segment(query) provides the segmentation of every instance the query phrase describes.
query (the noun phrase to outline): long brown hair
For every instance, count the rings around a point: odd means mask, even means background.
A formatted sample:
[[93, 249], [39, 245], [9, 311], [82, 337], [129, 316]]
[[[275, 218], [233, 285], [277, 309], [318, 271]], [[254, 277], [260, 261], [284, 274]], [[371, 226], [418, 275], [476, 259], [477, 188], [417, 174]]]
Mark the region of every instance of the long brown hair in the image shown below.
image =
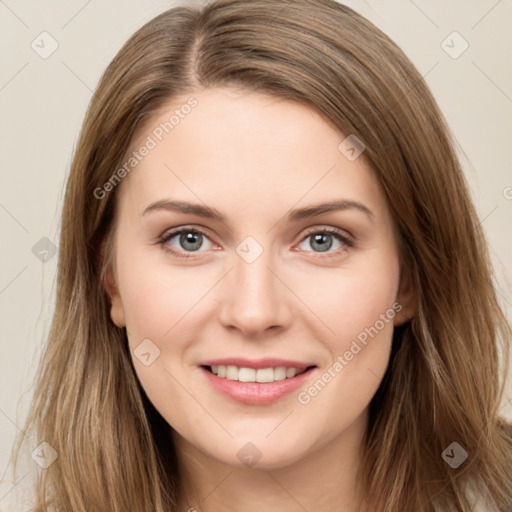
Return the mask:
[[[382, 32], [351, 9], [332, 0], [220, 0], [203, 5], [174, 7], [148, 22], [129, 39], [106, 70], [91, 101], [71, 165], [62, 214], [55, 314], [39, 370], [32, 406], [25, 429], [51, 445], [60, 456], [37, 480], [37, 512], [48, 511], [46, 500], [63, 512], [126, 512], [175, 512], [180, 488], [180, 477], [167, 425], [145, 396], [130, 360], [125, 331], [112, 324], [103, 278], [110, 262], [112, 233], [115, 227], [117, 187], [112, 187], [100, 200], [93, 191], [103, 187], [122, 164], [130, 144], [145, 122], [173, 97], [206, 87], [234, 86], [292, 100], [312, 107], [343, 134], [355, 134], [366, 146], [365, 152], [381, 185], [398, 230], [402, 265], [411, 275], [417, 294], [417, 312], [413, 319], [395, 330], [389, 368], [371, 404], [360, 475], [365, 487], [369, 510], [403, 511], [432, 512], [435, 506], [461, 512], [472, 510], [466, 491], [470, 485], [500, 512], [509, 511], [512, 504], [512, 445], [510, 428], [498, 415], [512, 332], [497, 302], [486, 245], [455, 151], [450, 132], [424, 80], [401, 50]], [[441, 454], [455, 441], [469, 454], [465, 462], [455, 470]]]

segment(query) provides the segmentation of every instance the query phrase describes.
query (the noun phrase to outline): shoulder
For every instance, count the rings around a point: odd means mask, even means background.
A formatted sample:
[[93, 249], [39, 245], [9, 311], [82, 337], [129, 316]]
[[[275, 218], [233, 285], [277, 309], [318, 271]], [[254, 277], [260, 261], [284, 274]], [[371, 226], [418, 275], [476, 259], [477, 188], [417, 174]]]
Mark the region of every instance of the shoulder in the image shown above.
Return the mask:
[[476, 512], [500, 512], [495, 506], [492, 506], [485, 497], [485, 493], [478, 493], [474, 486], [468, 486], [466, 493], [470, 502], [472, 505], [471, 511]]
[[1, 499], [0, 504], [0, 512], [32, 512], [34, 509], [34, 504], [31, 498], [33, 495], [33, 490], [30, 485], [29, 479], [27, 475], [20, 477], [17, 481], [7, 480], [2, 480], [0, 487], [0, 495]]
[[0, 512], [34, 512], [35, 508], [35, 483], [40, 475], [40, 469], [29, 456], [26, 455], [20, 459], [15, 475], [12, 465], [12, 461], [10, 461], [0, 482]]
[[[486, 493], [481, 490], [477, 490], [477, 486], [471, 484], [467, 484], [465, 492], [470, 508], [469, 510], [472, 512], [500, 512], [497, 507], [492, 505], [486, 497]], [[453, 508], [446, 509], [439, 504], [434, 501], [434, 512], [451, 512]]]

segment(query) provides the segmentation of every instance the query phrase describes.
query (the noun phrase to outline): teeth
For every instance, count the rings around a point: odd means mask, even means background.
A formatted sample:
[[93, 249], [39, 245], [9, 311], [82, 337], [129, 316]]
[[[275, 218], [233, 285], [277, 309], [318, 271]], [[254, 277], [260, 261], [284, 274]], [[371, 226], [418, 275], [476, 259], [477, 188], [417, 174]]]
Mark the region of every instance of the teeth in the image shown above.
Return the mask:
[[226, 378], [229, 380], [239, 380], [239, 372], [237, 367], [230, 365], [226, 367]]
[[287, 369], [286, 370], [286, 376], [287, 378], [291, 378], [295, 376], [296, 374], [296, 369], [294, 368], [289, 368]]
[[[238, 369], [234, 367], [238, 374], [238, 378], [236, 378], [236, 374], [233, 372], [231, 375], [234, 377], [230, 380], [238, 380], [241, 382], [255, 382], [256, 380], [256, 370], [251, 368], [242, 368]], [[228, 374], [228, 378], [230, 378], [230, 374]]]
[[[258, 382], [263, 383], [268, 382], [272, 382], [277, 379], [275, 377], [275, 370], [272, 368], [265, 368], [261, 369], [258, 369], [255, 373], [255, 381]], [[239, 376], [239, 380], [242, 380], [240, 376], [240, 373]], [[242, 372], [242, 370], [239, 371]]]
[[284, 380], [286, 377], [286, 368], [284, 367], [278, 367], [274, 369], [274, 380]]
[[287, 378], [292, 378], [306, 370], [299, 372], [296, 368], [276, 367], [272, 367], [257, 369], [245, 367], [239, 367], [231, 365], [213, 365], [210, 367], [212, 372], [219, 377], [225, 378], [229, 380], [244, 382], [253, 382], [266, 383], [283, 380]]

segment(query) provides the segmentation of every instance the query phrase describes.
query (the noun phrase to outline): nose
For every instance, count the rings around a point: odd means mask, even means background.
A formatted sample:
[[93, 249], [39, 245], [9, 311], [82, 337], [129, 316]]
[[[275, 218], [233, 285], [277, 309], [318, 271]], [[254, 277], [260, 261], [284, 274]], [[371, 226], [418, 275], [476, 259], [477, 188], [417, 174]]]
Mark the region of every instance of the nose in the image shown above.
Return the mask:
[[224, 280], [222, 304], [220, 316], [220, 321], [225, 328], [240, 331], [245, 337], [255, 339], [264, 337], [271, 332], [275, 333], [288, 327], [292, 318], [290, 301], [291, 293], [272, 264], [269, 251], [265, 251], [254, 261], [250, 264], [236, 254], [234, 267]]

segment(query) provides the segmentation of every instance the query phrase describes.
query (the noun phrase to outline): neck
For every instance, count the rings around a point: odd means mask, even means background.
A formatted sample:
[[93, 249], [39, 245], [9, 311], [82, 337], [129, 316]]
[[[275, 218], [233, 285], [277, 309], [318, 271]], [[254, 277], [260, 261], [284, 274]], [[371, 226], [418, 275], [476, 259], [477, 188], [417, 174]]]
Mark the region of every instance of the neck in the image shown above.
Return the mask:
[[357, 485], [357, 472], [360, 466], [361, 450], [364, 433], [368, 419], [366, 411], [340, 435], [331, 439], [325, 439], [294, 463], [287, 466], [267, 469], [236, 467], [213, 458], [190, 443], [176, 432], [172, 431], [173, 441], [176, 448], [179, 470], [182, 477], [181, 485], [182, 493], [178, 510], [194, 512], [224, 512], [238, 510], [246, 512], [261, 512], [261, 510], [278, 510], [282, 512], [296, 512], [306, 510], [314, 510], [320, 512], [357, 512], [362, 492]]

